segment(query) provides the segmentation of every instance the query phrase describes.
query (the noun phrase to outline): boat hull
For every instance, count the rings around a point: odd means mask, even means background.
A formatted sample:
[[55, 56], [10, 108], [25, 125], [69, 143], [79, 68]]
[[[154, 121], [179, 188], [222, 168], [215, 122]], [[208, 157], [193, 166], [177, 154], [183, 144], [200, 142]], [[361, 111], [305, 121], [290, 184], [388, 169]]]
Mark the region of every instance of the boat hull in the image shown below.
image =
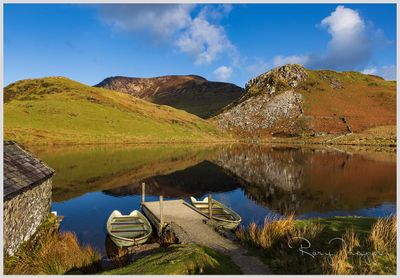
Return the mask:
[[144, 238], [142, 238], [139, 240], [131, 241], [133, 240], [125, 240], [118, 237], [112, 236], [114, 235], [109, 234], [112, 241], [119, 247], [130, 247], [136, 245], [144, 244], [148, 239], [150, 236], [150, 234]]
[[[217, 221], [219, 227], [221, 227], [225, 229], [232, 230], [236, 229], [241, 222], [241, 218], [239, 214], [238, 214], [228, 207], [217, 201], [213, 199], [212, 200], [213, 209], [216, 207], [222, 208], [222, 209], [230, 214], [234, 219], [230, 220], [214, 216], [211, 216], [213, 220]], [[207, 212], [208, 210], [208, 197], [204, 198], [204, 200], [200, 201], [196, 200], [193, 196], [191, 199], [192, 205], [201, 211], [201, 209], [207, 208]], [[203, 214], [208, 217], [208, 213], [201, 212]]]
[[[119, 247], [128, 247], [142, 244], [146, 242], [150, 236], [152, 232], [152, 228], [150, 223], [144, 215], [139, 212], [140, 211], [135, 210], [130, 213], [131, 214], [127, 216], [122, 215], [119, 211], [113, 211], [110, 216], [107, 222], [107, 231], [109, 235], [111, 240]], [[141, 220], [140, 225], [142, 225], [144, 233], [142, 234], [139, 233], [137, 237], [125, 237], [120, 235], [116, 235], [116, 231], [124, 233], [123, 231], [119, 230], [113, 231], [116, 227], [112, 225], [116, 225], [115, 222], [121, 220], [119, 223], [126, 221], [135, 221], [131, 219]], [[131, 225], [125, 223], [124, 226], [133, 229], [135, 224]], [[137, 231], [133, 231], [134, 234]]]

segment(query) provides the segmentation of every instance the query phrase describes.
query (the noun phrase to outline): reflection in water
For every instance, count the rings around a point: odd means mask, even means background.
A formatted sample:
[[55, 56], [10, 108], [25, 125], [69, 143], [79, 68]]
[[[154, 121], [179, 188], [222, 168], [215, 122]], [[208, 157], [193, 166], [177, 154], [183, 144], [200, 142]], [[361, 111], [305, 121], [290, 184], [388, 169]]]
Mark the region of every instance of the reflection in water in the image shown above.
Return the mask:
[[133, 182], [157, 175], [171, 173], [197, 164], [204, 160], [213, 156], [216, 147], [211, 146], [193, 145], [187, 145], [183, 146], [179, 145], [166, 146], [162, 145], [148, 146], [118, 146], [101, 145], [99, 146], [77, 146], [46, 148], [44, 149], [31, 147], [29, 150], [35, 154], [56, 170], [56, 174], [53, 179], [53, 201], [65, 201], [82, 195], [89, 192], [95, 192], [132, 184]]
[[386, 159], [382, 153], [349, 153], [319, 148], [291, 147], [260, 145], [224, 145], [220, 146], [186, 145], [158, 146], [107, 146], [29, 149], [57, 171], [53, 181], [53, 209], [65, 217], [61, 229], [74, 231], [82, 242], [91, 244], [104, 254], [106, 236], [105, 223], [112, 210], [117, 209], [126, 214], [140, 207], [141, 182], [146, 182], [147, 200], [157, 200], [159, 194], [169, 198], [187, 198], [192, 195], [200, 198], [210, 193], [218, 200], [232, 207], [242, 216], [244, 225], [252, 221], [262, 222], [267, 213], [283, 214], [294, 211], [299, 218], [344, 215], [381, 216], [395, 213], [396, 187], [396, 162], [392, 159]]
[[249, 146], [238, 145], [221, 150], [216, 159], [217, 163], [246, 181], [248, 185], [244, 188], [246, 196], [261, 205], [277, 211], [282, 214], [293, 212], [297, 214], [308, 213], [315, 211], [324, 212], [332, 210], [354, 210], [369, 206], [374, 207], [386, 202], [394, 202], [395, 196], [396, 163], [389, 161], [375, 161], [358, 154], [351, 154], [321, 149], [286, 148], [257, 145]]
[[223, 168], [206, 160], [196, 165], [187, 168], [183, 170], [179, 170], [170, 174], [156, 176], [144, 179], [140, 182], [135, 182], [133, 184], [102, 191], [108, 195], [117, 196], [136, 195], [141, 194], [141, 182], [146, 182], [146, 194], [155, 195], [162, 195], [171, 198], [186, 198], [192, 196], [198, 197], [203, 195], [208, 192], [227, 192], [235, 189], [240, 185], [236, 177], [225, 172]]

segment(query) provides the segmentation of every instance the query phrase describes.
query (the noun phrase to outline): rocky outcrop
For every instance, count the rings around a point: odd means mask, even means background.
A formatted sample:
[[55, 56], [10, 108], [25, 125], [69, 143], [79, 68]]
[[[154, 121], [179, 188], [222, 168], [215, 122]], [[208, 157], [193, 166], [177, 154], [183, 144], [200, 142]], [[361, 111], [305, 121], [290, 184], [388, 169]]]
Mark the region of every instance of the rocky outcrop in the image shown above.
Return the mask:
[[243, 89], [233, 84], [221, 82], [211, 82], [202, 77], [194, 75], [178, 76], [172, 75], [150, 78], [137, 78], [117, 76], [107, 78], [95, 86], [113, 90], [128, 94], [158, 104], [171, 106], [188, 112], [194, 114], [203, 118], [207, 118], [215, 114], [221, 109], [227, 105], [239, 99], [242, 95]]
[[272, 96], [287, 90], [298, 86], [300, 82], [306, 80], [308, 75], [306, 71], [302, 66], [295, 64], [289, 64], [281, 67], [275, 68], [248, 81], [245, 87], [245, 92], [244, 97], [246, 98], [250, 97], [254, 95], [261, 94]]
[[307, 78], [307, 72], [301, 65], [285, 65], [274, 69], [251, 80], [246, 84], [244, 93], [238, 104], [229, 107], [215, 118], [220, 128], [226, 130], [242, 135], [262, 136], [267, 134], [280, 133], [293, 133], [293, 127], [301, 125], [299, 118], [303, 115], [302, 100], [302, 95], [296, 92], [295, 89], [299, 84]]
[[217, 121], [220, 128], [238, 133], [246, 133], [262, 135], [265, 133], [280, 132], [285, 131], [294, 125], [296, 121], [302, 114], [302, 96], [294, 91], [287, 91], [274, 97], [271, 97], [267, 95], [261, 95], [247, 99], [236, 106], [217, 117]]

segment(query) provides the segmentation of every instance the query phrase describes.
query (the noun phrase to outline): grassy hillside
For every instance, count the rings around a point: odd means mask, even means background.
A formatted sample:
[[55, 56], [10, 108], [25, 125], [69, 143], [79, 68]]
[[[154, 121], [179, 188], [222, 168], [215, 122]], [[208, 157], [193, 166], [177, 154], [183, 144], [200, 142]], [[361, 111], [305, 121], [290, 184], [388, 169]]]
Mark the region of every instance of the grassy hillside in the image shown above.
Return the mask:
[[51, 77], [39, 79], [23, 80], [7, 86], [4, 90], [4, 133], [6, 138], [29, 144], [69, 144], [92, 143], [128, 143], [151, 142], [199, 142], [220, 140], [224, 135], [208, 122], [186, 112], [169, 107], [152, 104], [123, 93], [100, 88], [95, 88], [61, 77]]
[[122, 92], [161, 105], [167, 105], [175, 108], [184, 110], [190, 113], [203, 118], [208, 118], [216, 113], [227, 105], [239, 99], [242, 94], [243, 89], [233, 84], [222, 82], [215, 82], [209, 81], [202, 77], [194, 75], [172, 75], [150, 78], [142, 78], [124, 77], [120, 76], [107, 78], [95, 86]]

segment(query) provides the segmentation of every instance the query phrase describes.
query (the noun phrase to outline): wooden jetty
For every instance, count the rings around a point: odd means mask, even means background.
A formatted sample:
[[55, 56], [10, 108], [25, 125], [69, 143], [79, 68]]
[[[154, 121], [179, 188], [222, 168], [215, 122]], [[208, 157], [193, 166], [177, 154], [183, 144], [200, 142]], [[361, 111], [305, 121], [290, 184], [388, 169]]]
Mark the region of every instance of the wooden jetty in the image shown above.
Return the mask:
[[195, 243], [200, 245], [209, 247], [217, 251], [230, 257], [240, 268], [243, 274], [269, 274], [271, 273], [268, 267], [256, 257], [247, 255], [247, 250], [238, 244], [222, 236], [216, 232], [214, 227], [205, 223], [209, 220], [208, 216], [204, 214], [182, 199], [165, 201], [161, 195], [159, 201], [146, 202], [144, 191], [145, 187], [142, 184], [142, 209], [144, 213], [156, 228], [158, 233], [167, 226], [172, 229], [174, 233], [182, 243]]

